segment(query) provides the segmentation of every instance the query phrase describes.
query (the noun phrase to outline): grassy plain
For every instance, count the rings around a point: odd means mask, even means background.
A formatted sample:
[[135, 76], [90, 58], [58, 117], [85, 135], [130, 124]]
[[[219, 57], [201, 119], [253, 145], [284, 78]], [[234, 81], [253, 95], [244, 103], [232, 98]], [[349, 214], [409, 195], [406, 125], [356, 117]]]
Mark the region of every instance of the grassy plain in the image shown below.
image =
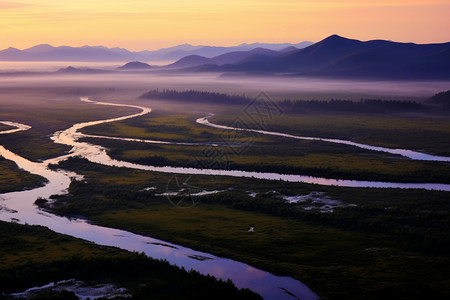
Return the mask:
[[6, 130], [14, 129], [14, 127], [6, 125], [0, 123], [0, 132]]
[[[286, 112], [279, 117], [265, 118], [263, 124], [254, 122], [245, 115], [241, 116], [248, 128], [257, 128], [254, 126], [262, 126], [268, 130], [307, 136], [343, 139], [382, 147], [409, 149], [439, 155], [450, 155], [450, 122], [448, 115], [410, 114], [379, 115], [339, 113], [290, 114]], [[211, 118], [211, 122], [225, 125], [231, 123], [234, 118], [232, 114], [222, 114]]]
[[[308, 141], [262, 135], [254, 133], [236, 132], [206, 127], [195, 123], [197, 115], [187, 114], [182, 115], [159, 112], [156, 118], [152, 115], [135, 119], [89, 127], [82, 131], [88, 134], [183, 142], [210, 142], [222, 145], [221, 147], [160, 145], [155, 145], [98, 139], [86, 139], [108, 147], [111, 157], [143, 164], [194, 167], [218, 168], [287, 173], [319, 176], [333, 178], [407, 182], [450, 182], [450, 164], [435, 162], [415, 161], [393, 155], [361, 149], [355, 147], [316, 141]], [[309, 116], [297, 115], [284, 115], [278, 120], [268, 119], [264, 126], [268, 129], [297, 134], [330, 138], [344, 138], [371, 144], [396, 147], [411, 147], [415, 150], [414, 144], [421, 149], [434, 149], [435, 153], [445, 154], [446, 149], [450, 149], [450, 131], [444, 127], [450, 121], [439, 119], [427, 118], [414, 121], [408, 117], [399, 117], [387, 116], [385, 122], [382, 117], [358, 114], [352, 115], [330, 114]], [[233, 124], [233, 114], [229, 112], [213, 118], [223, 125]], [[404, 137], [396, 140], [397, 144], [388, 144], [384, 141], [397, 136]], [[250, 128], [259, 127], [242, 117], [243, 123]], [[371, 143], [368, 137], [382, 141], [381, 143]]]
[[0, 193], [3, 193], [32, 188], [42, 185], [45, 181], [45, 179], [39, 176], [35, 175], [29, 173], [19, 169], [16, 164], [1, 157], [0, 158]]
[[81, 102], [78, 97], [72, 97], [69, 101], [64, 99], [52, 100], [37, 96], [36, 99], [29, 99], [23, 103], [14, 103], [6, 105], [0, 104], [0, 120], [12, 121], [22, 123], [31, 126], [30, 130], [4, 135], [0, 135], [0, 143], [6, 148], [21, 156], [31, 160], [36, 161], [61, 155], [70, 150], [69, 146], [54, 143], [50, 138], [54, 132], [68, 128], [75, 123], [94, 120], [110, 118], [137, 111], [136, 109], [124, 108], [119, 109], [115, 107], [92, 105]]
[[[241, 179], [201, 176], [190, 177], [189, 184], [208, 190], [227, 190], [219, 194], [200, 197], [196, 206], [184, 209], [171, 205], [167, 198], [156, 194], [177, 191], [168, 189], [172, 175], [99, 166], [79, 159], [74, 159], [61, 164], [64, 168], [73, 170], [86, 175], [87, 183], [72, 183], [70, 196], [56, 198], [53, 209], [60, 214], [81, 214], [101, 224], [145, 234], [239, 260], [276, 273], [295, 277], [307, 284], [324, 298], [337, 299], [377, 299], [387, 294], [397, 299], [419, 299], [425, 297], [446, 298], [450, 293], [447, 274], [450, 263], [448, 255], [450, 247], [448, 193], [419, 190], [341, 188], [248, 179]], [[312, 192], [322, 192], [333, 199], [357, 206], [337, 208], [331, 213], [321, 213], [316, 210], [304, 210], [301, 205], [287, 204], [280, 195], [304, 195]], [[250, 197], [248, 191], [259, 193], [255, 198]], [[250, 226], [255, 226], [255, 233], [247, 232]], [[154, 187], [154, 190], [144, 191], [144, 187]]]
[[[131, 119], [119, 122], [107, 123], [89, 127], [82, 129], [82, 133], [97, 135], [104, 135], [118, 137], [128, 137], [146, 139], [161, 140], [173, 142], [199, 142], [210, 143], [215, 141], [220, 142], [223, 137], [223, 130], [202, 126], [195, 124], [197, 114], [189, 114], [173, 113], [161, 111], [156, 111], [147, 116]], [[252, 134], [243, 133], [239, 136], [236, 136], [236, 142], [243, 142], [250, 137], [258, 141], [269, 141], [263, 136], [256, 137]]]

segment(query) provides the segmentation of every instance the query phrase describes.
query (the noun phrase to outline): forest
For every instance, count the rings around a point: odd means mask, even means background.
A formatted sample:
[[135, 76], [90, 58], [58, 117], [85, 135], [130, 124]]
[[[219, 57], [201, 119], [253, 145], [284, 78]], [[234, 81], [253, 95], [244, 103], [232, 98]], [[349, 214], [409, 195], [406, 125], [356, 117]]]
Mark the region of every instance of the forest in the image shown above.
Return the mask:
[[[285, 99], [275, 103], [283, 110], [291, 113], [322, 112], [330, 111], [337, 112], [354, 112], [375, 114], [407, 112], [434, 112], [438, 111], [435, 107], [414, 101], [378, 99], [362, 99], [355, 101], [344, 99], [338, 99], [322, 100], [312, 99], [308, 100], [304, 99]], [[139, 99], [157, 99], [187, 101], [199, 103], [234, 104], [245, 104], [250, 103], [253, 99], [246, 96], [245, 94], [241, 95], [232, 95], [223, 93], [192, 90], [181, 91], [168, 89], [159, 90], [155, 89], [142, 94]], [[448, 97], [449, 90], [436, 95], [430, 98], [429, 102], [442, 103], [443, 97]]]

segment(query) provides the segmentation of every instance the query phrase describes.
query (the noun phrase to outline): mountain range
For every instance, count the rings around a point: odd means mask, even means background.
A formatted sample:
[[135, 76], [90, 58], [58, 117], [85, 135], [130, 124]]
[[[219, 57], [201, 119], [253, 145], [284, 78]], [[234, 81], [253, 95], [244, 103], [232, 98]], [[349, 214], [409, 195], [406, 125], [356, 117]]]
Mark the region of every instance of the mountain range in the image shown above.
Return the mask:
[[[300, 49], [296, 48], [306, 44], [244, 44], [234, 47], [217, 47], [184, 45], [153, 51], [133, 52], [120, 48], [108, 48], [100, 46], [75, 48], [71, 47], [53, 47], [49, 45], [40, 45], [24, 50], [19, 50], [12, 48], [0, 51], [0, 60], [8, 56], [10, 60], [37, 60], [55, 60], [110, 61], [133, 60], [114, 70], [77, 69], [72, 67], [61, 69], [58, 73], [88, 73], [93, 74], [121, 72], [216, 72], [229, 75], [254, 74], [268, 76], [301, 76], [335, 78], [343, 78], [389, 80], [417, 79], [424, 80], [450, 80], [450, 43], [427, 44], [402, 43], [383, 40], [360, 41], [346, 38], [336, 35], [332, 35], [319, 42]], [[153, 66], [139, 61], [138, 55], [155, 58], [183, 56], [173, 63], [163, 66]]]
[[[207, 57], [196, 55], [191, 55], [184, 57], [172, 64], [167, 65], [166, 67], [171, 68], [182, 68], [195, 66], [202, 65], [219, 65], [236, 64], [242, 62], [255, 56], [261, 55], [269, 57], [275, 57], [285, 52], [287, 48], [282, 49], [279, 51], [271, 50], [264, 48], [259, 47], [248, 51], [234, 51], [230, 52], [220, 55], [209, 58]], [[296, 50], [298, 48], [293, 48]]]
[[173, 61], [191, 55], [197, 55], [207, 57], [212, 57], [235, 51], [248, 51], [259, 47], [271, 50], [278, 51], [288, 47], [300, 49], [313, 44], [307, 41], [296, 44], [285, 43], [279, 44], [265, 44], [261, 43], [251, 44], [242, 44], [237, 46], [227, 47], [201, 46], [196, 46], [185, 44], [153, 51], [148, 50], [135, 52], [122, 48], [109, 48], [102, 46], [93, 46], [73, 47], [65, 46], [55, 47], [47, 44], [43, 44], [22, 50], [11, 47], [0, 51], [0, 61], [64, 61], [99, 62], [124, 62], [132, 60], [153, 61]]
[[[306, 48], [280, 53], [276, 56], [272, 53], [261, 53], [247, 57], [236, 63], [221, 64], [214, 62], [215, 58], [211, 59], [207, 63], [184, 69], [190, 71], [238, 72], [243, 73], [274, 74], [287, 74], [297, 76], [334, 77], [371, 78], [400, 79], [405, 78], [411, 79], [415, 78], [426, 79], [450, 79], [450, 43], [428, 44], [401, 43], [382, 40], [362, 41], [345, 38], [337, 35], [333, 35]], [[183, 61], [183, 59], [175, 63], [175, 65]], [[201, 57], [196, 59], [200, 61]]]

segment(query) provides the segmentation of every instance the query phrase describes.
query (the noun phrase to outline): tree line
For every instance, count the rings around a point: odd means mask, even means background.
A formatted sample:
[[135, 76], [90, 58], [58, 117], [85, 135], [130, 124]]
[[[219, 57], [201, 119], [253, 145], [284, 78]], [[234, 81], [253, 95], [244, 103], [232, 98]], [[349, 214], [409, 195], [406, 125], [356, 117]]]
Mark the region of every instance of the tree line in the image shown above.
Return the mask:
[[[348, 112], [379, 113], [421, 111], [428, 108], [426, 105], [413, 101], [390, 100], [380, 99], [362, 99], [359, 101], [355, 101], [343, 99], [317, 100], [309, 100], [299, 99], [295, 100], [285, 99], [276, 103], [282, 110], [294, 113], [303, 113], [311, 111], [325, 111]], [[254, 100], [244, 95], [231, 95], [223, 93], [193, 90], [180, 91], [169, 89], [162, 89], [164, 90], [153, 89], [141, 95], [139, 98], [144, 99], [158, 99], [171, 100], [192, 101], [202, 103], [239, 104], [246, 104]]]

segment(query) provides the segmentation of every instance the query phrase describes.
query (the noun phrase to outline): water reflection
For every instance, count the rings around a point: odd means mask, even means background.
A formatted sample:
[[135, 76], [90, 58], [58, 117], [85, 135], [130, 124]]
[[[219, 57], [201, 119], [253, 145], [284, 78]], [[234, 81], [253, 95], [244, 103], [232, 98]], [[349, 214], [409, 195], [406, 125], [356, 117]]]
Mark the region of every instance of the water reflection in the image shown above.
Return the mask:
[[0, 121], [0, 124], [3, 124], [9, 126], [14, 127], [16, 128], [0, 131], [0, 134], [8, 134], [27, 130], [31, 128], [31, 126], [26, 125], [18, 123], [7, 121]]

